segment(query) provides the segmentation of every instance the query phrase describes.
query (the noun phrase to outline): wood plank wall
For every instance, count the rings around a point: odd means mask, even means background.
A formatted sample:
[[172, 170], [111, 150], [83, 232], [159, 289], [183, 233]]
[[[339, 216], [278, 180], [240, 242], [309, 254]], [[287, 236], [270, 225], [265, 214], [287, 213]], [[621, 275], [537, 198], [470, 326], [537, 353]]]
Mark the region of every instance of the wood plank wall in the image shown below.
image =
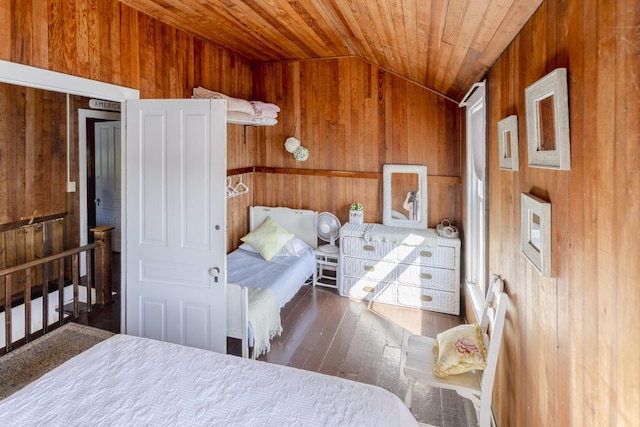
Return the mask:
[[[67, 171], [67, 161], [72, 180], [77, 182], [78, 168], [78, 143], [77, 139], [78, 117], [76, 113], [72, 114], [70, 118], [72, 140], [70, 153], [67, 152], [67, 139], [66, 94], [0, 83], [0, 157], [0, 224], [6, 224], [32, 217], [41, 217], [66, 212], [67, 216], [64, 227], [65, 249], [79, 245], [79, 193], [66, 193]], [[71, 111], [76, 112], [80, 108], [89, 108], [89, 99], [73, 95], [69, 99]]]
[[[343, 222], [347, 222], [349, 205], [353, 202], [363, 203], [365, 210], [365, 222], [382, 222], [382, 164], [389, 163], [426, 165], [428, 172], [429, 223], [433, 226], [446, 216], [459, 225], [461, 221], [461, 174], [459, 114], [457, 103], [357, 58], [281, 62], [257, 65], [254, 69], [254, 88], [257, 98], [278, 104], [282, 109], [277, 126], [257, 129], [260, 134], [256, 141], [256, 166], [272, 168], [274, 173], [264, 173], [256, 179], [255, 204], [284, 205], [333, 212]], [[284, 148], [284, 140], [290, 136], [296, 136], [311, 154], [306, 162], [298, 162]]]
[[[162, 23], [115, 0], [79, 1], [57, 0], [35, 1], [10, 0], [0, 2], [0, 50], [0, 59], [138, 89], [142, 98], [190, 98], [192, 88], [199, 85], [238, 97], [249, 98], [252, 93], [252, 70], [249, 62], [233, 53]], [[0, 137], [12, 140], [0, 139], [1, 162], [0, 175], [0, 223], [15, 221], [35, 208], [43, 215], [65, 211], [69, 213], [67, 224], [71, 228], [77, 223], [78, 193], [66, 193], [65, 95], [31, 95], [39, 92], [31, 90], [7, 96], [6, 87], [0, 87]], [[242, 126], [230, 125], [228, 131], [229, 169], [252, 165], [252, 153], [246, 149]], [[14, 97], [55, 97], [63, 109], [57, 112], [41, 104], [14, 104]], [[77, 181], [77, 122], [72, 128], [71, 179]], [[244, 216], [251, 201], [246, 197], [239, 198], [230, 204], [229, 218], [235, 218], [236, 209]], [[41, 136], [31, 127], [35, 121], [56, 122], [46, 114], [57, 116], [57, 123], [43, 127], [51, 130]], [[78, 232], [76, 228], [67, 230], [67, 245], [78, 245]], [[32, 116], [27, 119], [30, 125], [25, 127], [25, 119], [15, 118], [19, 108]], [[51, 179], [52, 188], [42, 186], [44, 178]], [[27, 189], [28, 200], [16, 199], [16, 194], [25, 194]], [[49, 156], [50, 162], [44, 168], [39, 162], [45, 162]], [[21, 143], [16, 145], [15, 135], [20, 135]]]
[[[53, 218], [50, 217], [26, 220], [17, 223], [7, 224], [0, 226], [0, 270], [40, 259], [64, 251], [64, 213]], [[15, 273], [12, 284], [12, 301], [23, 301], [26, 282], [26, 272]], [[35, 269], [34, 285], [41, 285], [44, 271], [42, 265]], [[47, 281], [56, 276], [59, 268], [58, 264], [54, 263], [49, 266]], [[4, 311], [5, 297], [5, 289], [3, 285], [0, 289], [0, 306]], [[40, 289], [33, 289], [34, 293], [40, 292]]]
[[64, 94], [16, 86], [0, 83], [0, 176], [0, 224], [17, 221], [24, 217], [49, 215], [66, 211], [64, 194], [66, 187], [66, 98]]
[[[637, 0], [614, 0], [606, 2], [575, 0], [546, 0], [488, 74], [489, 125], [489, 271], [503, 275], [512, 303], [508, 316], [494, 394], [494, 409], [499, 426], [637, 426], [640, 419], [640, 287], [637, 282], [640, 275], [640, 103], [640, 7]], [[568, 72], [572, 170], [562, 171], [528, 168], [524, 89], [557, 67], [566, 67]], [[552, 278], [541, 277], [520, 253], [520, 195], [524, 191], [534, 193], [552, 203]], [[518, 114], [520, 172], [498, 170], [497, 121], [511, 114]]]

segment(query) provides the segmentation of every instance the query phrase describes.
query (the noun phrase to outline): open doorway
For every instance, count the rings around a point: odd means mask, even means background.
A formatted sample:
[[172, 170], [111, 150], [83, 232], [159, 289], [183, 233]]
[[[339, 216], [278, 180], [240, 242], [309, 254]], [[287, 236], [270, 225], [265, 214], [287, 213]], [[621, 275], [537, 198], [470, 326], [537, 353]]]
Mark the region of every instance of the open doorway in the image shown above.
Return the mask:
[[[110, 225], [116, 227], [112, 234], [112, 297], [115, 303], [104, 307], [98, 316], [92, 316], [90, 325], [117, 333], [122, 329], [121, 312], [122, 293], [121, 284], [121, 261], [120, 257], [122, 234], [121, 207], [121, 184], [122, 180], [121, 161], [121, 114], [117, 112], [83, 109], [78, 109], [79, 176], [80, 208], [80, 237], [81, 245], [87, 244], [93, 235], [88, 231], [95, 226]], [[81, 274], [86, 274], [86, 260], [81, 258]], [[80, 321], [90, 321], [81, 315]]]
[[[117, 102], [123, 102], [130, 99], [139, 99], [139, 90], [129, 88], [56, 72], [49, 70], [6, 61], [0, 59], [0, 82], [43, 89], [75, 95]], [[80, 179], [80, 189], [84, 189], [84, 202], [80, 204], [81, 215], [84, 215], [82, 224], [86, 224], [86, 187]], [[124, 315], [126, 307], [126, 299], [124, 296], [121, 300], [123, 314], [120, 320], [122, 326], [121, 330], [126, 333], [126, 319]], [[85, 143], [80, 146], [82, 152], [79, 158], [79, 162], [86, 162], [86, 139], [84, 139]], [[121, 294], [126, 295], [126, 281], [123, 280], [120, 286]], [[126, 269], [124, 259], [120, 264], [123, 276]], [[80, 169], [80, 173], [86, 172], [86, 163]], [[126, 229], [126, 218], [122, 218], [123, 229]], [[86, 234], [87, 227], [81, 227], [81, 234]], [[121, 249], [126, 253], [126, 242]], [[84, 131], [84, 138], [86, 138], [86, 124]], [[121, 238], [126, 240], [126, 235]], [[86, 182], [86, 174], [83, 181]], [[126, 120], [123, 115], [122, 120]]]
[[115, 228], [112, 234], [112, 251], [120, 252], [121, 242], [121, 136], [120, 113], [96, 110], [78, 109], [79, 142], [79, 161], [80, 175], [79, 179], [80, 193], [80, 245], [89, 243], [90, 229], [97, 226], [109, 225]]

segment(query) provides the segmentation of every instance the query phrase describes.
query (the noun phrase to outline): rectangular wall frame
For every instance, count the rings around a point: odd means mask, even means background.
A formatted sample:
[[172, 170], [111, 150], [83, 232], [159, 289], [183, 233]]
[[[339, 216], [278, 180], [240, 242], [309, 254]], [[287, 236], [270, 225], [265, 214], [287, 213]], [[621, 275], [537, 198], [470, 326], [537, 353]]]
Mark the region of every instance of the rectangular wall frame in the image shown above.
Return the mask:
[[543, 276], [551, 276], [552, 269], [551, 246], [551, 203], [527, 193], [521, 193], [521, 252]]

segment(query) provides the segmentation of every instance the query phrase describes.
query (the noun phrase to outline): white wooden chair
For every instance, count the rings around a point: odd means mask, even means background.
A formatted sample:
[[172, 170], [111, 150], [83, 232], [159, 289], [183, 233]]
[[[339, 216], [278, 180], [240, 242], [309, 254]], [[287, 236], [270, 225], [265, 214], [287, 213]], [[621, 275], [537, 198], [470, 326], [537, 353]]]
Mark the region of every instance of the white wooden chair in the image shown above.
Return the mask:
[[430, 386], [454, 390], [461, 396], [471, 400], [476, 410], [477, 419], [479, 427], [489, 427], [491, 418], [491, 403], [493, 386], [507, 306], [509, 301], [508, 297], [503, 291], [503, 280], [495, 276], [486, 298], [480, 325], [483, 331], [487, 352], [487, 367], [482, 371], [471, 371], [466, 373], [440, 378], [433, 373], [434, 360], [433, 349], [436, 339], [419, 335], [413, 335], [408, 338], [408, 342], [404, 372], [408, 380], [408, 388], [405, 397], [405, 403], [410, 409], [412, 401], [412, 393], [416, 380]]

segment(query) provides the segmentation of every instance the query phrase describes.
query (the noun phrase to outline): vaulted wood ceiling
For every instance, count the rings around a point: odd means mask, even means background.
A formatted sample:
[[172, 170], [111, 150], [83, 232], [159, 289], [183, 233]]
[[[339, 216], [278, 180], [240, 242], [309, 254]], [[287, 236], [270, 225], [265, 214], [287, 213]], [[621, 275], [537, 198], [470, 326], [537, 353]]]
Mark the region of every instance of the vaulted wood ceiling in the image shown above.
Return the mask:
[[456, 100], [460, 100], [473, 83], [479, 80], [504, 50], [542, 2], [542, 0], [120, 0], [125, 3], [155, 18], [235, 52], [254, 62], [356, 56]]

